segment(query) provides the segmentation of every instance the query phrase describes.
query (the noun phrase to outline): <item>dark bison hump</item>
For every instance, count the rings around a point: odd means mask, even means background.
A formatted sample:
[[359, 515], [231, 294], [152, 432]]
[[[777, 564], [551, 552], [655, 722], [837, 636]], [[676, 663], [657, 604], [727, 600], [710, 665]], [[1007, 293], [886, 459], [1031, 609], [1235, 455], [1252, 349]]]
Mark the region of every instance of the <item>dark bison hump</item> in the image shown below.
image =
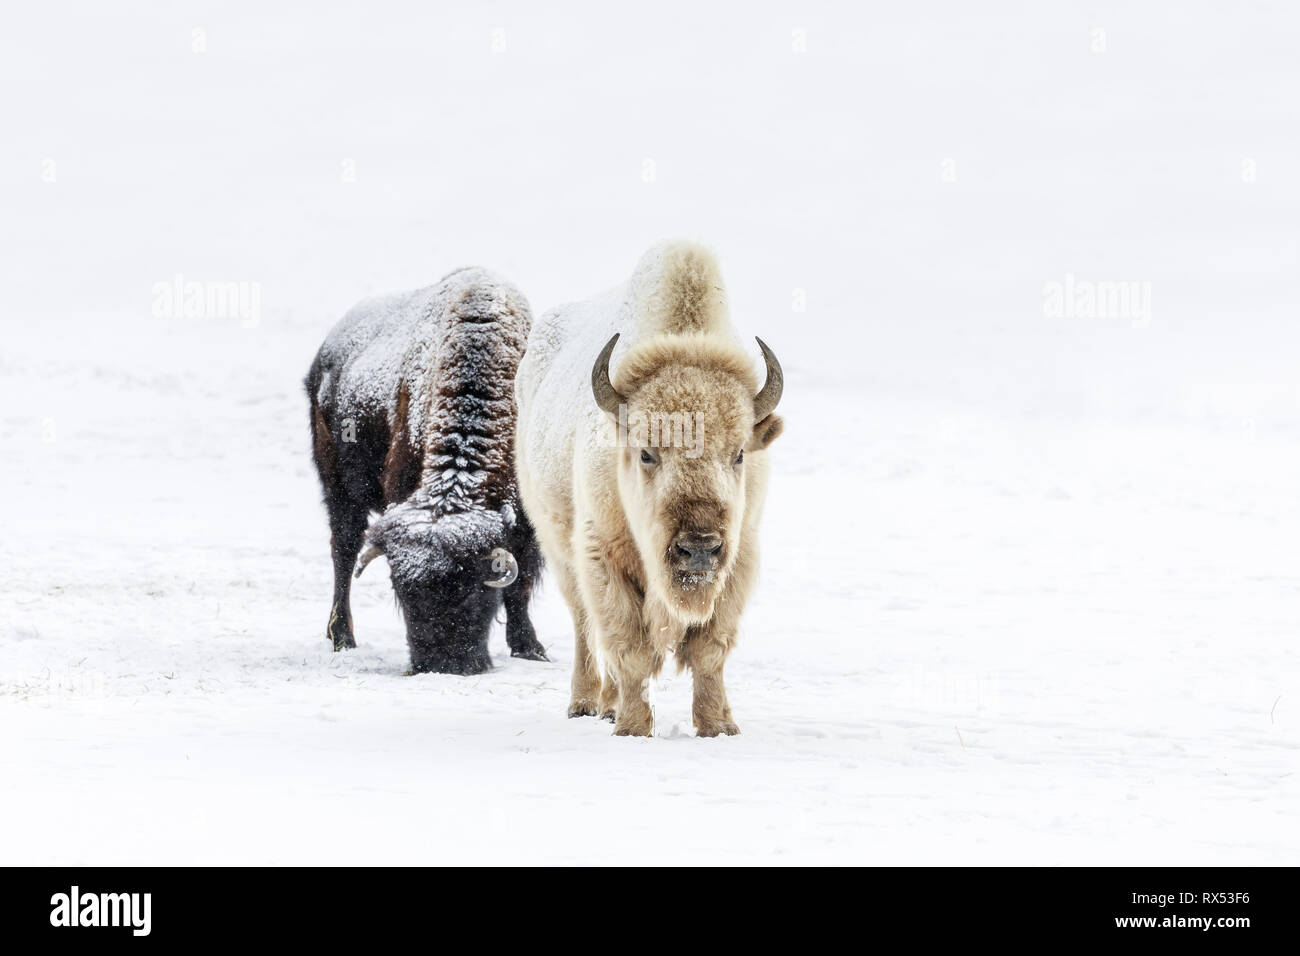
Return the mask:
[[448, 276], [440, 286], [445, 286], [424, 438], [422, 485], [444, 502], [444, 511], [460, 510], [474, 502], [495, 509], [514, 500], [513, 445], [515, 426], [514, 378], [525, 348], [532, 318], [526, 300], [515, 288], [484, 269], [465, 269]]
[[515, 423], [513, 384], [532, 321], [526, 298], [508, 282], [486, 269], [471, 267], [452, 272], [435, 285], [414, 291], [365, 299], [347, 313], [326, 338], [306, 381], [308, 392], [329, 432], [347, 485], [383, 490], [382, 502], [365, 501], [372, 508], [409, 496], [415, 484], [447, 513], [475, 505], [496, 509], [515, 500], [512, 453]]

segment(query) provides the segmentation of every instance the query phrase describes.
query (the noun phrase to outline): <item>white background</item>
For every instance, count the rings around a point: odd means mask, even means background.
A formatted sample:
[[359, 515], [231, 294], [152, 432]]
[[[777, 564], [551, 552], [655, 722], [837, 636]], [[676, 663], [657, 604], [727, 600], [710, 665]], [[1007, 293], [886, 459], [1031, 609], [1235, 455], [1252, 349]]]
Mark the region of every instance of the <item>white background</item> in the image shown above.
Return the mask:
[[[0, 863], [694, 862], [1295, 864], [1300, 861], [1300, 513], [1298, 18], [1288, 4], [1080, 3], [231, 4], [29, 4], [7, 10], [0, 42], [0, 251], [5, 270], [0, 382]], [[741, 737], [698, 741], [689, 725], [689, 679], [669, 675], [658, 686], [656, 739], [613, 739], [605, 722], [564, 719], [573, 637], [549, 582], [533, 613], [553, 664], [514, 661], [494, 634], [497, 669], [483, 677], [403, 676], [408, 652], [381, 561], [354, 591], [359, 650], [335, 655], [324, 639], [332, 575], [300, 381], [329, 326], [361, 296], [428, 284], [462, 263], [500, 269], [543, 311], [626, 278], [643, 249], [664, 236], [705, 240], [720, 253], [736, 323], [774, 346], [788, 375], [763, 543], [763, 574], [728, 672]], [[258, 321], [154, 315], [154, 285], [174, 278], [258, 284]], [[1075, 279], [1150, 283], [1148, 319], [1048, 317], [1044, 287]]]

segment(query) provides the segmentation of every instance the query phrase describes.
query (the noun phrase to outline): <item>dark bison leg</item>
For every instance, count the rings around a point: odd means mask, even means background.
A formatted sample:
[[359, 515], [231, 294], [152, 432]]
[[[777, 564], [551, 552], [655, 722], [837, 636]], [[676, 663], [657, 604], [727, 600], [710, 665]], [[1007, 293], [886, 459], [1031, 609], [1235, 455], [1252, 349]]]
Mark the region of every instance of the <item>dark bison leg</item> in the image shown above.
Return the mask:
[[350, 590], [353, 568], [361, 547], [367, 523], [367, 508], [355, 503], [345, 489], [341, 480], [337, 446], [324, 413], [316, 399], [315, 392], [319, 379], [319, 370], [314, 366], [306, 382], [311, 399], [311, 418], [314, 459], [321, 482], [331, 531], [330, 542], [334, 573], [333, 599], [326, 634], [335, 651], [356, 646], [350, 604]]
[[541, 569], [542, 557], [534, 532], [526, 517], [521, 513], [511, 537], [510, 548], [520, 568], [517, 580], [503, 591], [506, 614], [506, 640], [512, 656], [537, 661], [548, 661], [545, 650], [537, 638], [528, 613], [529, 603]]
[[356, 647], [350, 604], [350, 588], [356, 561], [361, 548], [366, 527], [366, 511], [345, 501], [336, 503], [332, 501], [328, 503], [330, 510], [331, 546], [334, 574], [333, 599], [327, 629], [327, 636], [335, 651]]

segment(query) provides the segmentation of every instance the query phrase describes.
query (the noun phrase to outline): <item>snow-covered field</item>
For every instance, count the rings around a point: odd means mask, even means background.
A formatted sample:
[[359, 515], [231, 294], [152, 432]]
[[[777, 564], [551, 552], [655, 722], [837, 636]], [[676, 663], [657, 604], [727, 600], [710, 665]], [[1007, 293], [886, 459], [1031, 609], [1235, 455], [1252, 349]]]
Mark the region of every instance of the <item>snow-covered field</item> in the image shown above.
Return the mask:
[[[1284, 4], [999, 4], [494, 4], [279, 5], [197, 3], [28, 5], [9, 12], [0, 45], [4, 298], [0, 375], [0, 863], [1300, 863], [1300, 311], [1297, 15]], [[727, 676], [741, 737], [694, 739], [687, 678], [668, 674], [656, 689], [657, 738], [613, 738], [607, 723], [564, 718], [573, 643], [566, 611], [548, 583], [533, 613], [552, 663], [514, 661], [494, 636], [495, 671], [480, 677], [404, 676], [407, 649], [381, 561], [353, 591], [359, 650], [333, 655], [324, 637], [330, 590], [327, 533], [309, 456], [302, 374], [331, 323], [362, 295], [426, 284], [465, 262], [502, 270], [543, 310], [623, 279], [645, 247], [665, 235], [706, 240], [720, 251], [737, 322], [775, 347], [788, 375], [765, 529], [762, 579]], [[1150, 309], [1109, 317], [1052, 318], [1047, 288], [1068, 278], [1146, 283]], [[240, 281], [250, 310], [186, 316], [155, 285]]]

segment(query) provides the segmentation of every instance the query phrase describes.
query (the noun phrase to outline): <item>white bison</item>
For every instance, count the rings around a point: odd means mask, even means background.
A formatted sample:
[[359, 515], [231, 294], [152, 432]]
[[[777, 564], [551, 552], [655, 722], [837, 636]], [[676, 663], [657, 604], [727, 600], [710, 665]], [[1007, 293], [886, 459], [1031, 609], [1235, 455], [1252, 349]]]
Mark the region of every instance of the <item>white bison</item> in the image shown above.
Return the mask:
[[774, 411], [782, 393], [782, 371], [773, 353], [759, 340], [767, 371], [763, 385], [730, 322], [718, 264], [708, 249], [686, 242], [668, 242], [645, 253], [630, 281], [595, 299], [558, 307], [534, 324], [515, 382], [518, 408], [517, 475], [522, 501], [573, 616], [576, 648], [569, 716], [613, 716], [616, 734], [648, 736], [654, 732], [647, 688], [670, 650], [693, 675], [693, 719], [700, 737], [739, 733], [726, 696], [722, 670], [757, 572], [757, 531], [769, 470], [766, 450], [783, 428]]

